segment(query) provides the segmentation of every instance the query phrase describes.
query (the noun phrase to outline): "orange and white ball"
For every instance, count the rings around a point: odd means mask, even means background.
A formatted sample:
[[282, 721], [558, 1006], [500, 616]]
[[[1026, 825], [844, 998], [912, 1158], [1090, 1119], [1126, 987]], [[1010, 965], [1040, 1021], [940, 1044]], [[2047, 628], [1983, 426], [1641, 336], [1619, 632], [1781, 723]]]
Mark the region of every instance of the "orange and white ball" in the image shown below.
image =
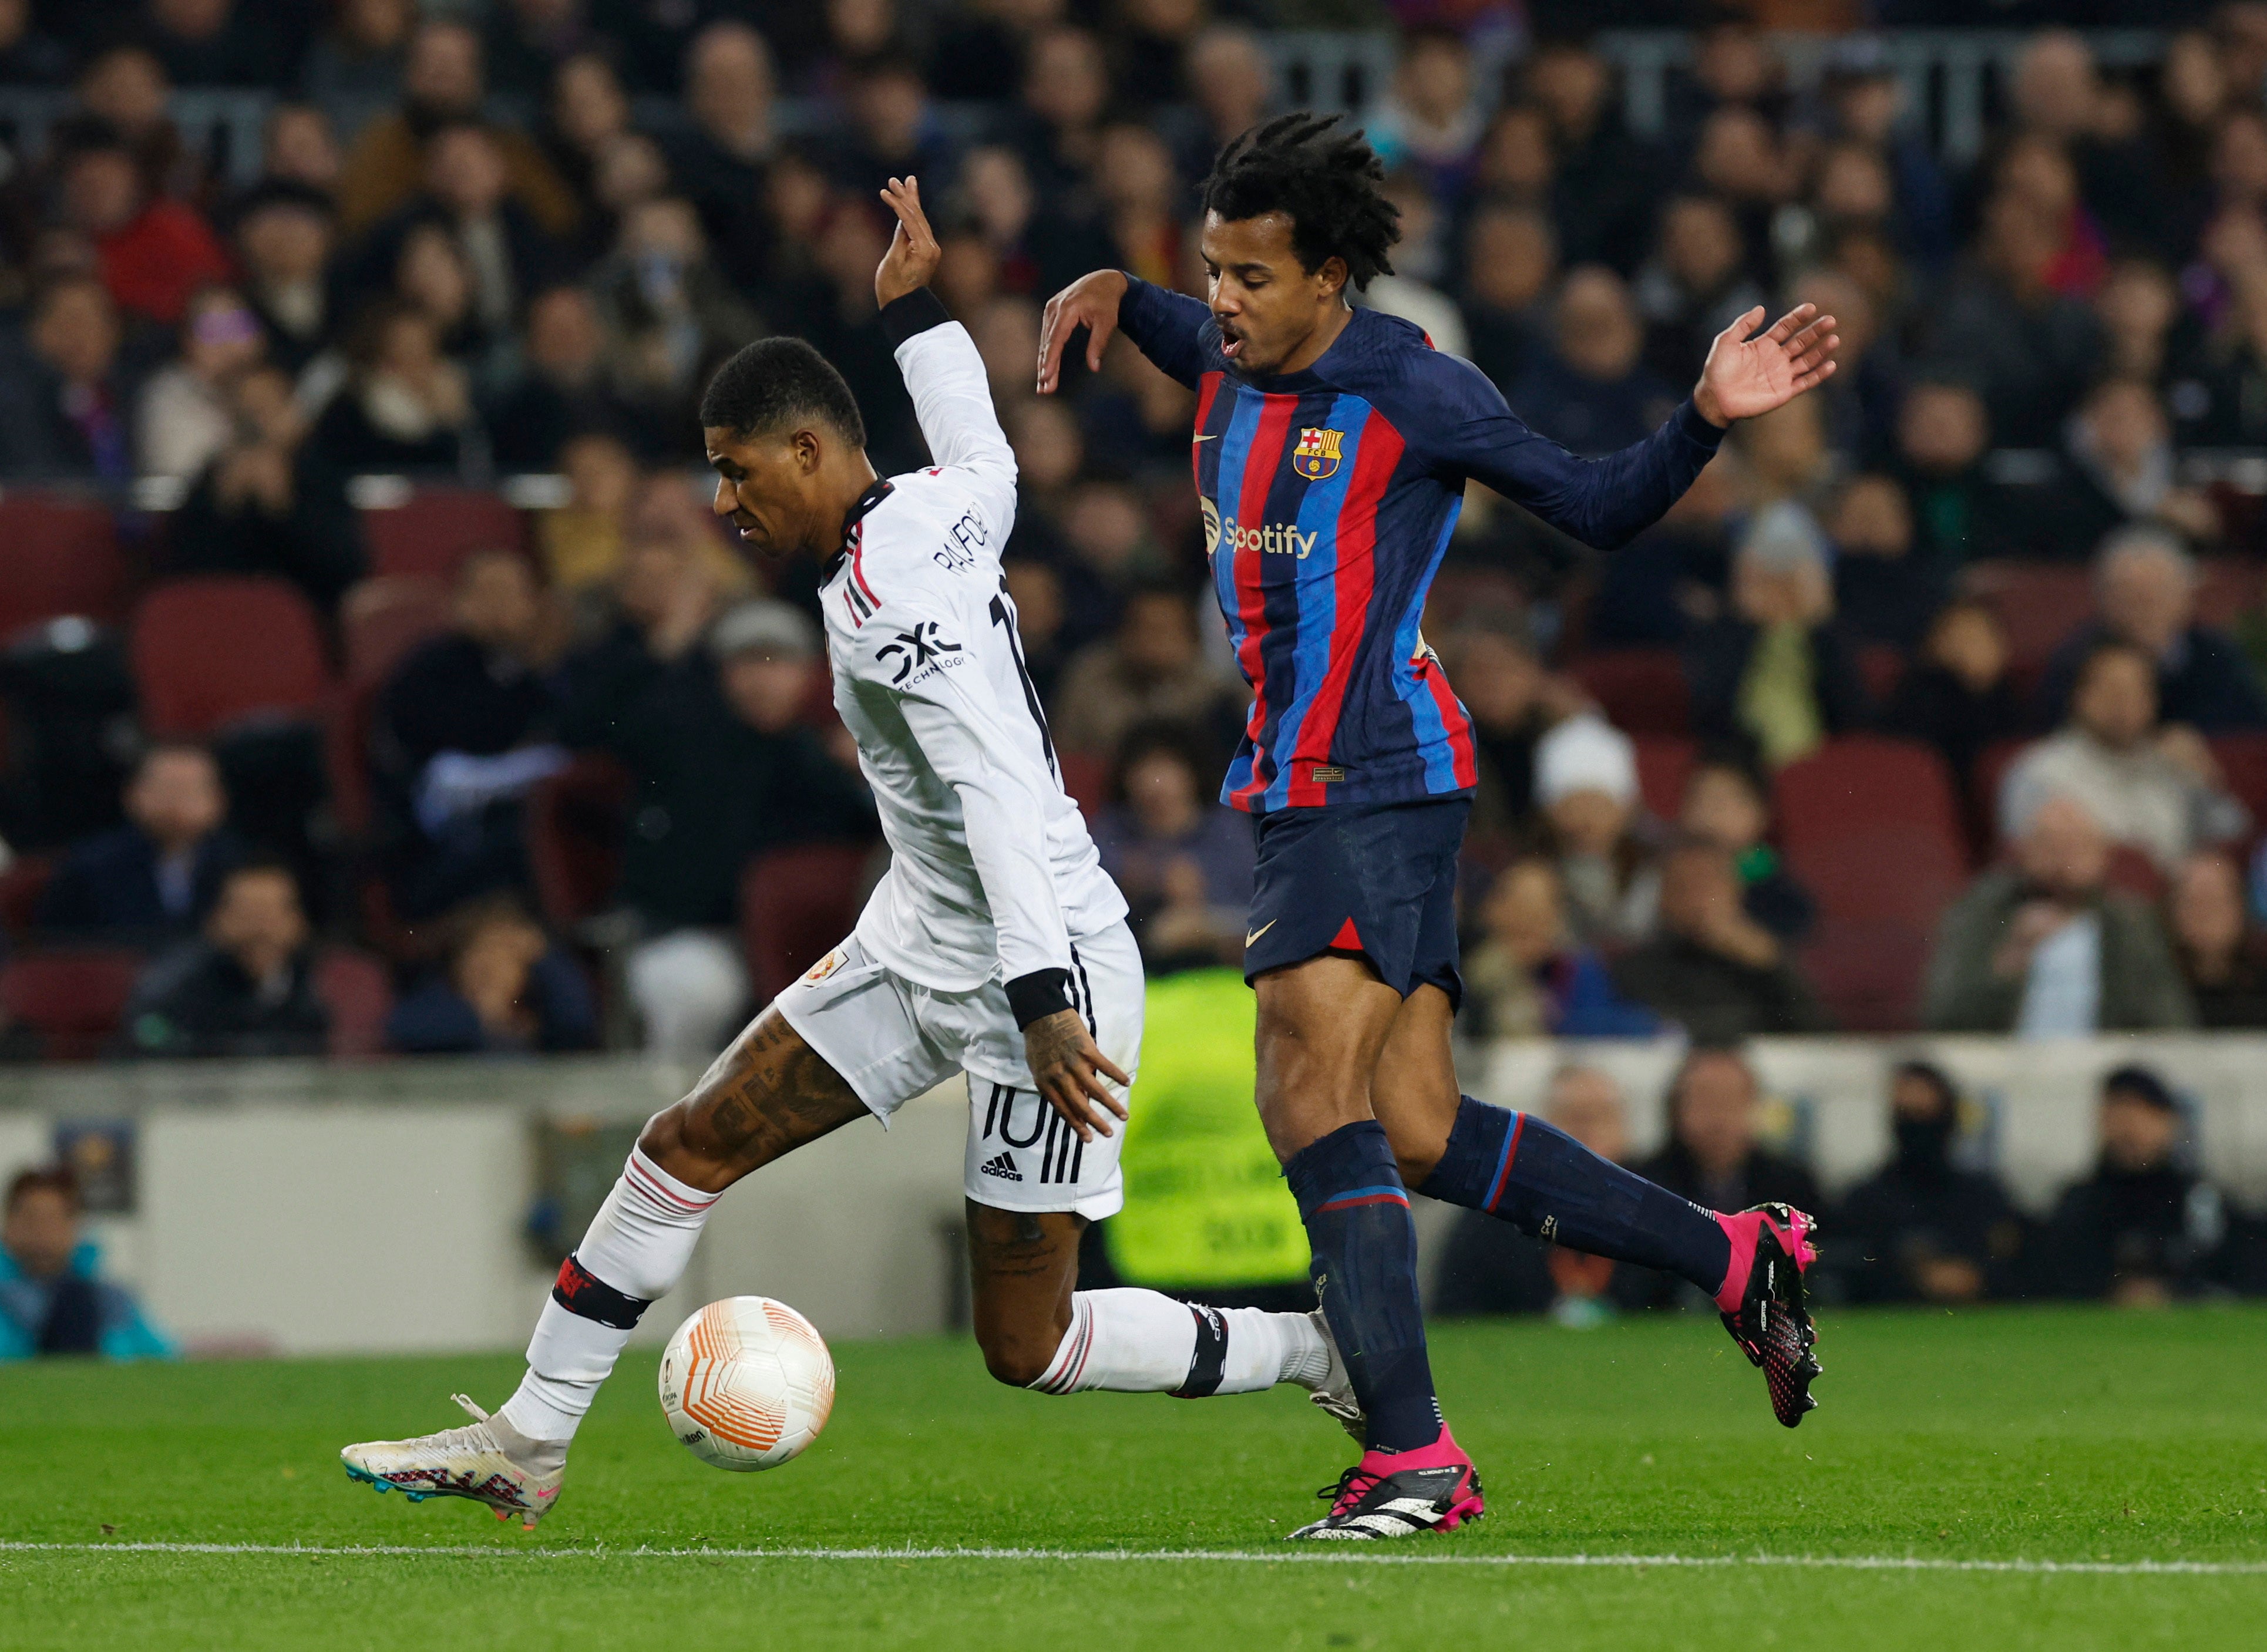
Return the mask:
[[824, 1340], [807, 1319], [788, 1305], [762, 1296], [740, 1296], [711, 1303], [691, 1316], [671, 1336], [660, 1364], [660, 1399], [671, 1428], [695, 1456], [719, 1468], [744, 1472], [775, 1467], [800, 1454], [822, 1430], [831, 1413], [835, 1386], [834, 1366]]

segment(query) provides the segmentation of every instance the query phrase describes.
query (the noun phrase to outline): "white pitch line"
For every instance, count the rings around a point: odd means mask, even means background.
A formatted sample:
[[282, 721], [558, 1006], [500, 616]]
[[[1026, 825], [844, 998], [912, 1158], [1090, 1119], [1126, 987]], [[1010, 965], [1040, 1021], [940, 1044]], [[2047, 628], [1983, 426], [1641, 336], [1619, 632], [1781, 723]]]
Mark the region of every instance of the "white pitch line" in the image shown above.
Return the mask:
[[276, 1545], [149, 1541], [58, 1543], [0, 1540], [0, 1553], [139, 1553], [334, 1558], [424, 1557], [561, 1560], [647, 1559], [862, 1560], [977, 1560], [1063, 1562], [1178, 1562], [1383, 1564], [1508, 1568], [1783, 1568], [1871, 1571], [2051, 1575], [2267, 1576], [2267, 1562], [2161, 1560], [2110, 1561], [1955, 1559], [1927, 1556], [1537, 1554], [1416, 1553], [1368, 1549], [1302, 1549], [1276, 1552], [1188, 1550], [1087, 1550], [1004, 1546], [860, 1547], [808, 1546], [582, 1548], [383, 1545]]

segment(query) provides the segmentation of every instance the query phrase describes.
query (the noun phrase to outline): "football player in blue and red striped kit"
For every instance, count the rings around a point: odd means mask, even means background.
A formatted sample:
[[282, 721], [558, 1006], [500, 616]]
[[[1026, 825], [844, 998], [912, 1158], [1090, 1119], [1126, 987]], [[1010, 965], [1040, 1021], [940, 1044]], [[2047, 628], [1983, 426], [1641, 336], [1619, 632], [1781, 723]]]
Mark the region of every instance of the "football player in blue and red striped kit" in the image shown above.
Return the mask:
[[1610, 549], [1660, 518], [1709, 461], [1731, 421], [1777, 408], [1833, 372], [1834, 321], [1805, 305], [1764, 330], [1759, 307], [1718, 336], [1691, 398], [1646, 441], [1595, 461], [1576, 457], [1524, 426], [1488, 378], [1405, 321], [1347, 301], [1388, 263], [1398, 230], [1376, 155], [1333, 119], [1292, 114], [1252, 129], [1223, 150], [1203, 188], [1208, 304], [1107, 270], [1081, 278], [1046, 306], [1038, 388], [1053, 392], [1071, 336], [1085, 327], [1091, 367], [1116, 330], [1200, 398], [1191, 453], [1218, 598], [1254, 703], [1222, 799], [1252, 816], [1259, 858], [1244, 967], [1258, 995], [1258, 1106], [1308, 1226], [1317, 1289], [1366, 1413], [1365, 1452], [1302, 1538], [1371, 1538], [1451, 1528], [1484, 1511], [1478, 1479], [1441, 1415], [1425, 1351], [1406, 1189], [1474, 1207], [1572, 1248], [1681, 1274], [1714, 1298], [1741, 1347], [1765, 1371], [1776, 1415], [1791, 1427], [1810, 1406], [1813, 1332], [1802, 1300], [1811, 1218], [1780, 1205], [1729, 1215], [1702, 1209], [1594, 1155], [1542, 1120], [1460, 1096], [1448, 1034], [1461, 989], [1452, 893], [1476, 771], [1472, 725], [1419, 629], [1426, 595], [1456, 522], [1466, 478], [1477, 479], [1578, 540]]

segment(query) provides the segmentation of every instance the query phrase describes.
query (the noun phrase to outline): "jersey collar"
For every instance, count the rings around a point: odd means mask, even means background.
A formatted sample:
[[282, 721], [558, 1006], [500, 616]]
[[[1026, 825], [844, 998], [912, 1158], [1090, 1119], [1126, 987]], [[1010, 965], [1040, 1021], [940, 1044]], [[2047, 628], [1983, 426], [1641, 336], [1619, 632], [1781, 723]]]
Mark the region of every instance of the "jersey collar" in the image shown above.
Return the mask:
[[844, 521], [841, 541], [836, 551], [827, 559], [823, 570], [823, 578], [831, 579], [844, 558], [856, 547], [862, 537], [863, 518], [882, 501], [893, 492], [893, 485], [889, 480], [877, 477], [862, 494], [847, 512]]

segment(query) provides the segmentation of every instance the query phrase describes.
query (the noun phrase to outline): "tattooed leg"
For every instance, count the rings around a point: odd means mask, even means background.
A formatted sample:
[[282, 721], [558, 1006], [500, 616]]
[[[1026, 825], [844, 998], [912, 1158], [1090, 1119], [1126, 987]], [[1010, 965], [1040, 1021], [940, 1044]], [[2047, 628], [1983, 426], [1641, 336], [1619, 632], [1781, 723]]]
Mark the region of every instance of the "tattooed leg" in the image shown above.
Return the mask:
[[639, 1139], [642, 1152], [673, 1177], [706, 1193], [718, 1193], [745, 1175], [801, 1146], [869, 1113], [855, 1094], [774, 1008], [767, 1008], [717, 1059], [688, 1096], [651, 1119]]
[[974, 1331], [989, 1371], [999, 1381], [1016, 1386], [1030, 1386], [1045, 1373], [1071, 1325], [1079, 1246], [1087, 1219], [1070, 1212], [1030, 1213], [1000, 1209], [970, 1201], [966, 1204], [969, 1259], [972, 1285]]

